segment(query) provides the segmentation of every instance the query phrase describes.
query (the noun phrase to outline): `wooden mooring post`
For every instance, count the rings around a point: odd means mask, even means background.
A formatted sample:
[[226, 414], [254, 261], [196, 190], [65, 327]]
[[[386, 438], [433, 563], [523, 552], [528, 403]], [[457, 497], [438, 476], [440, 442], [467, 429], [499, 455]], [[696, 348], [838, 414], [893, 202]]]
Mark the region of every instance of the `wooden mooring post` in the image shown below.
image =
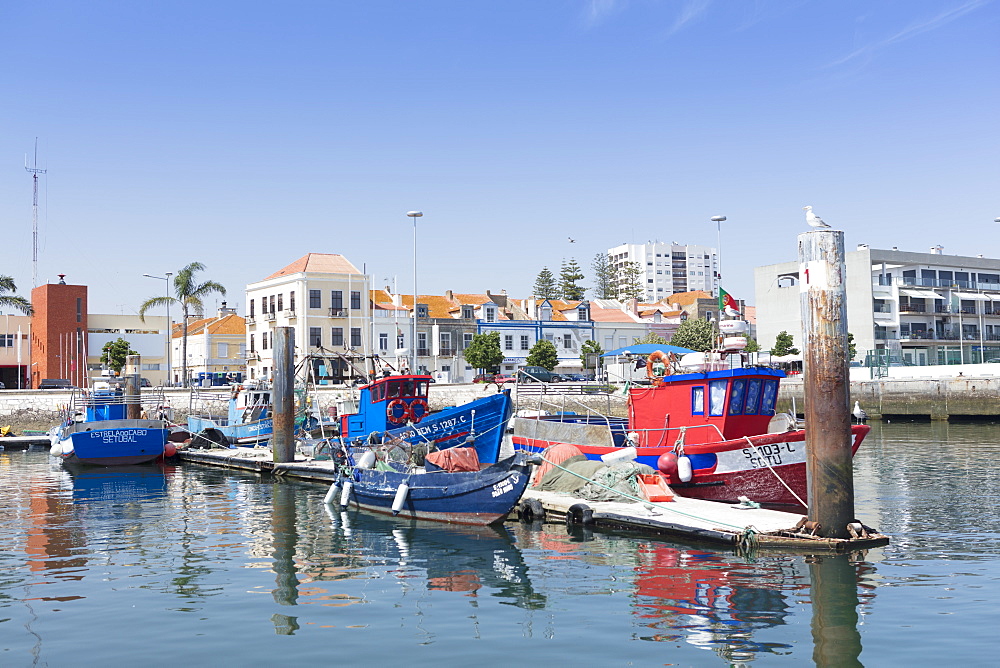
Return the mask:
[[854, 519], [854, 500], [851, 426], [849, 409], [848, 352], [845, 285], [844, 235], [840, 230], [818, 229], [798, 236], [804, 356], [804, 387], [807, 458], [808, 519], [819, 524], [816, 534], [830, 538], [849, 538], [848, 524]]
[[277, 327], [274, 331], [273, 343], [274, 379], [272, 388], [273, 420], [273, 432], [270, 440], [274, 463], [289, 463], [294, 462], [294, 327]]
[[141, 391], [140, 386], [141, 355], [128, 355], [126, 358], [126, 364], [124, 377], [125, 385], [126, 419], [140, 419], [141, 415], [141, 405], [139, 397]]

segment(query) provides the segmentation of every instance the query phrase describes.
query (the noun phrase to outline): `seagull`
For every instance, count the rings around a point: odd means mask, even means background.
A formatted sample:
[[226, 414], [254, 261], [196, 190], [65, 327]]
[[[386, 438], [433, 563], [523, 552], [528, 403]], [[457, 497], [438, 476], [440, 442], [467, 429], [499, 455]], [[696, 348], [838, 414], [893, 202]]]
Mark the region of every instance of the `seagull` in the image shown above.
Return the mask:
[[867, 420], [868, 414], [860, 406], [858, 401], [856, 401], [852, 413], [854, 417], [858, 420], [858, 425]]
[[806, 220], [809, 225], [815, 228], [828, 228], [831, 226], [826, 223], [818, 216], [813, 213], [812, 206], [806, 206], [802, 209], [806, 211]]
[[575, 239], [568, 237], [569, 244], [570, 243], [575, 243]]

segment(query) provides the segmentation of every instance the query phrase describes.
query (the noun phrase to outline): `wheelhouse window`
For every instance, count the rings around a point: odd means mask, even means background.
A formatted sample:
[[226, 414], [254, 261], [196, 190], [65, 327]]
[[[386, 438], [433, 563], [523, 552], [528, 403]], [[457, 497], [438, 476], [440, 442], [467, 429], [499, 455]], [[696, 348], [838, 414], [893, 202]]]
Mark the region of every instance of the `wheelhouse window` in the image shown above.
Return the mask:
[[691, 411], [693, 415], [704, 415], [705, 409], [704, 403], [705, 399], [705, 386], [696, 386], [692, 388], [692, 407]]
[[733, 381], [729, 402], [729, 415], [738, 415], [743, 414], [743, 407], [746, 385], [746, 379], [738, 379]]
[[774, 415], [778, 388], [778, 380], [768, 380], [764, 382], [762, 394], [762, 398], [760, 410], [761, 415]]
[[725, 402], [728, 380], [724, 379], [710, 381], [709, 386], [709, 410], [711, 416], [720, 416], [724, 415], [725, 407]]
[[761, 385], [760, 379], [752, 379], [747, 382], [746, 398], [744, 412], [747, 415], [756, 415], [759, 411], [759, 404]]

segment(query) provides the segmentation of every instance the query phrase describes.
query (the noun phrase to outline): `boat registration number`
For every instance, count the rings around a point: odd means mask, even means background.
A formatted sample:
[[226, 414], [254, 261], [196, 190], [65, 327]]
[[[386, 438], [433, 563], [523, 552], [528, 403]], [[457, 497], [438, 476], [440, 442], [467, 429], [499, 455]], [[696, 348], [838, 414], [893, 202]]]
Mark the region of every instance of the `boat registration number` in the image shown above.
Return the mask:
[[775, 466], [802, 461], [804, 452], [800, 444], [781, 442], [783, 443], [764, 444], [754, 447], [744, 448], [742, 451], [751, 468], [761, 468], [769, 466]]
[[514, 488], [515, 484], [518, 482], [520, 474], [515, 472], [510, 476], [499, 482], [494, 484], [492, 490], [492, 497], [495, 498], [511, 492]]

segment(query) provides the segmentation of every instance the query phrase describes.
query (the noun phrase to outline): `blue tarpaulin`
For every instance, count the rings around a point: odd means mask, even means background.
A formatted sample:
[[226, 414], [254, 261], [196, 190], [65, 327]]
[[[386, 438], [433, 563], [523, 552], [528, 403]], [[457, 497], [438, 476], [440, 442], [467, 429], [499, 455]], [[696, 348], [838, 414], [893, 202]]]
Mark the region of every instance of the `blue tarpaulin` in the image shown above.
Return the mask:
[[686, 348], [664, 344], [635, 344], [604, 353], [601, 357], [609, 357], [627, 354], [648, 355], [658, 350], [667, 353], [674, 353], [681, 354], [697, 352]]

